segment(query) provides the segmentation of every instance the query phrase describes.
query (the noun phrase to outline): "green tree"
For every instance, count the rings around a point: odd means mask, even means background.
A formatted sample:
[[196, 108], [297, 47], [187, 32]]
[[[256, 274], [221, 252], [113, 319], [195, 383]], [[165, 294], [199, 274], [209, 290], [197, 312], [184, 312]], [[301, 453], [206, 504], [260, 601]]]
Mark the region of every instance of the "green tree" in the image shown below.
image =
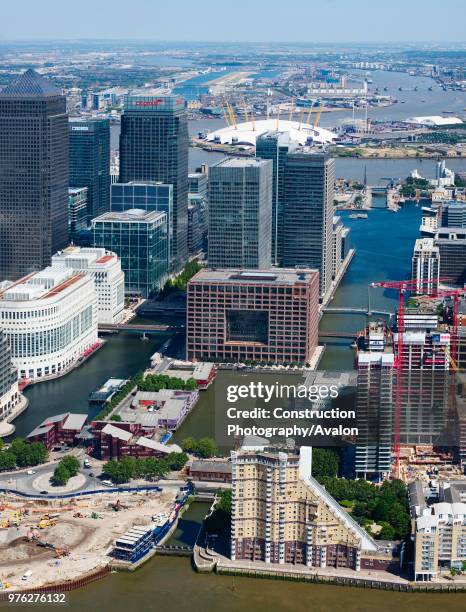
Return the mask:
[[187, 391], [193, 391], [197, 390], [198, 387], [197, 382], [194, 378], [190, 377], [186, 382], [184, 386], [184, 389]]
[[410, 519], [408, 514], [406, 510], [403, 505], [397, 502], [391, 506], [388, 513], [388, 521], [393, 528], [395, 532], [397, 538], [404, 539], [409, 532], [410, 524]]
[[71, 476], [65, 465], [60, 462], [54, 471], [53, 475], [51, 479], [53, 486], [62, 486], [66, 485], [68, 481]]
[[318, 481], [324, 477], [336, 477], [339, 469], [339, 457], [336, 451], [331, 449], [319, 448], [313, 448], [312, 455], [312, 474]]
[[166, 460], [169, 468], [172, 470], [178, 471], [182, 469], [188, 460], [188, 457], [186, 453], [171, 453], [167, 456]]
[[181, 444], [182, 448], [183, 451], [187, 453], [193, 453], [196, 451], [197, 445], [196, 440], [192, 437], [188, 437], [183, 440]]
[[391, 540], [395, 539], [396, 533], [394, 528], [388, 523], [384, 521], [383, 521], [379, 523], [382, 527], [380, 531], [377, 535], [377, 538], [383, 540]]
[[81, 466], [77, 458], [73, 455], [67, 455], [61, 459], [60, 464], [64, 466], [72, 477], [76, 476], [79, 472]]
[[8, 451], [0, 451], [0, 471], [9, 470], [13, 470], [16, 466], [16, 456], [12, 452]]
[[226, 513], [231, 514], [232, 504], [232, 489], [223, 489], [220, 493], [219, 498], [216, 504], [216, 508], [225, 512]]
[[208, 437], [204, 437], [198, 441], [195, 452], [204, 458], [207, 458], [215, 456], [218, 454], [218, 447], [214, 439]]

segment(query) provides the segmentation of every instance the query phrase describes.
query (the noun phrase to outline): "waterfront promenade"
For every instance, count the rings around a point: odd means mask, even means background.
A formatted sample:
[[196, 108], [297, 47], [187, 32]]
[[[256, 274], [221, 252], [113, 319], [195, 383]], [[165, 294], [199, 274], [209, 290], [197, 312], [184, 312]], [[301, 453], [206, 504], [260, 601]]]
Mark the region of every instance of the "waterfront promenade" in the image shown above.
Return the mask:
[[443, 577], [434, 582], [424, 583], [413, 583], [407, 577], [380, 570], [365, 570], [357, 571], [346, 568], [321, 567], [317, 568], [291, 564], [278, 564], [240, 560], [233, 561], [225, 556], [196, 544], [193, 554], [194, 564], [198, 572], [202, 573], [214, 571], [219, 574], [226, 574], [262, 578], [271, 578], [283, 580], [310, 582], [318, 582], [397, 591], [419, 591], [423, 590], [444, 591], [466, 591], [466, 576], [459, 576], [453, 581]]

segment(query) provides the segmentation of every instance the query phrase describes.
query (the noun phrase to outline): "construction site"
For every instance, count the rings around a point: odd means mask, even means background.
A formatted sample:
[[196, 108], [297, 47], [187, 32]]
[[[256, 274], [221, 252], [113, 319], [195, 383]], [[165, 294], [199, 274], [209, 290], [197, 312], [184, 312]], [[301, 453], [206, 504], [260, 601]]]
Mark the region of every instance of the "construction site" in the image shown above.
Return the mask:
[[170, 489], [166, 492], [145, 491], [112, 493], [58, 500], [26, 500], [11, 495], [2, 497], [0, 501], [0, 588], [13, 590], [57, 584], [78, 579], [84, 575], [106, 567], [110, 560], [108, 556], [114, 541], [134, 525], [150, 525], [153, 516], [162, 513], [170, 514], [178, 489]]

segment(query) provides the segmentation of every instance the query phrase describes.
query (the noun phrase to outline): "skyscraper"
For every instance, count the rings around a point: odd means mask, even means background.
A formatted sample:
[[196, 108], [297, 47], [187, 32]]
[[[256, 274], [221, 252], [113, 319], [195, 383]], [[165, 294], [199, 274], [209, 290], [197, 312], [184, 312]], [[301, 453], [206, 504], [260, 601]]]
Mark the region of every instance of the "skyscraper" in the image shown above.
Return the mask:
[[256, 141], [256, 156], [265, 159], [271, 160], [273, 164], [273, 171], [272, 218], [272, 264], [281, 266], [283, 258], [283, 229], [284, 217], [283, 213], [284, 187], [284, 178], [285, 160], [288, 153], [298, 148], [299, 144], [290, 138], [289, 132], [272, 131], [259, 135]]
[[120, 149], [120, 183], [126, 183], [132, 181], [157, 181], [173, 185], [173, 219], [172, 270], [180, 269], [187, 259], [188, 191], [188, 159], [189, 141], [187, 121], [183, 97], [146, 95], [136, 96], [125, 96], [125, 106], [121, 122]]
[[332, 278], [332, 240], [334, 185], [335, 175], [334, 160], [324, 153], [317, 153], [304, 147], [295, 152], [287, 154], [285, 165], [284, 206], [284, 249], [283, 266], [288, 267], [297, 267], [317, 268], [320, 273], [320, 290], [322, 296], [330, 286]]
[[88, 223], [93, 218], [110, 210], [110, 125], [107, 119], [79, 119], [70, 119], [69, 128], [70, 145], [69, 149], [70, 173], [70, 186], [75, 188], [88, 187], [87, 200], [87, 211]]
[[209, 232], [208, 255], [209, 266], [213, 268], [256, 268], [265, 269], [271, 266], [272, 195], [272, 161], [252, 158], [233, 158], [223, 160], [209, 169]]
[[33, 70], [28, 70], [17, 78], [0, 92], [0, 279], [15, 280], [35, 270], [42, 269], [50, 263], [52, 254], [67, 245], [68, 239], [68, 118], [66, 112], [66, 99], [53, 85]]

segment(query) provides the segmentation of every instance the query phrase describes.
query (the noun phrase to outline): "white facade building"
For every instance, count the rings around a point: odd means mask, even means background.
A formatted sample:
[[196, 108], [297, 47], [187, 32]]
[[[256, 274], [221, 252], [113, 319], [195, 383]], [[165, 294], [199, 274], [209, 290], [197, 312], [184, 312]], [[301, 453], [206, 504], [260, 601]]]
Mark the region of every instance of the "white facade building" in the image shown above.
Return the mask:
[[64, 250], [59, 252], [52, 257], [52, 267], [70, 269], [76, 272], [83, 272], [92, 278], [98, 298], [98, 324], [116, 324], [122, 322], [124, 311], [124, 273], [121, 268], [121, 263], [117, 255], [102, 248], [83, 248], [75, 246], [70, 246]]
[[50, 376], [58, 376], [73, 366], [85, 353], [97, 345], [97, 297], [92, 278], [82, 273], [76, 273], [70, 270], [49, 267], [37, 273], [32, 273], [15, 282], [6, 281], [0, 284], [0, 326], [4, 332], [11, 350], [12, 361], [17, 368], [19, 378], [32, 380]]
[[431, 238], [420, 238], [416, 240], [412, 260], [412, 278], [416, 284], [415, 291], [419, 294], [433, 293], [438, 289], [440, 269], [440, 262], [439, 247], [434, 245], [434, 240]]

